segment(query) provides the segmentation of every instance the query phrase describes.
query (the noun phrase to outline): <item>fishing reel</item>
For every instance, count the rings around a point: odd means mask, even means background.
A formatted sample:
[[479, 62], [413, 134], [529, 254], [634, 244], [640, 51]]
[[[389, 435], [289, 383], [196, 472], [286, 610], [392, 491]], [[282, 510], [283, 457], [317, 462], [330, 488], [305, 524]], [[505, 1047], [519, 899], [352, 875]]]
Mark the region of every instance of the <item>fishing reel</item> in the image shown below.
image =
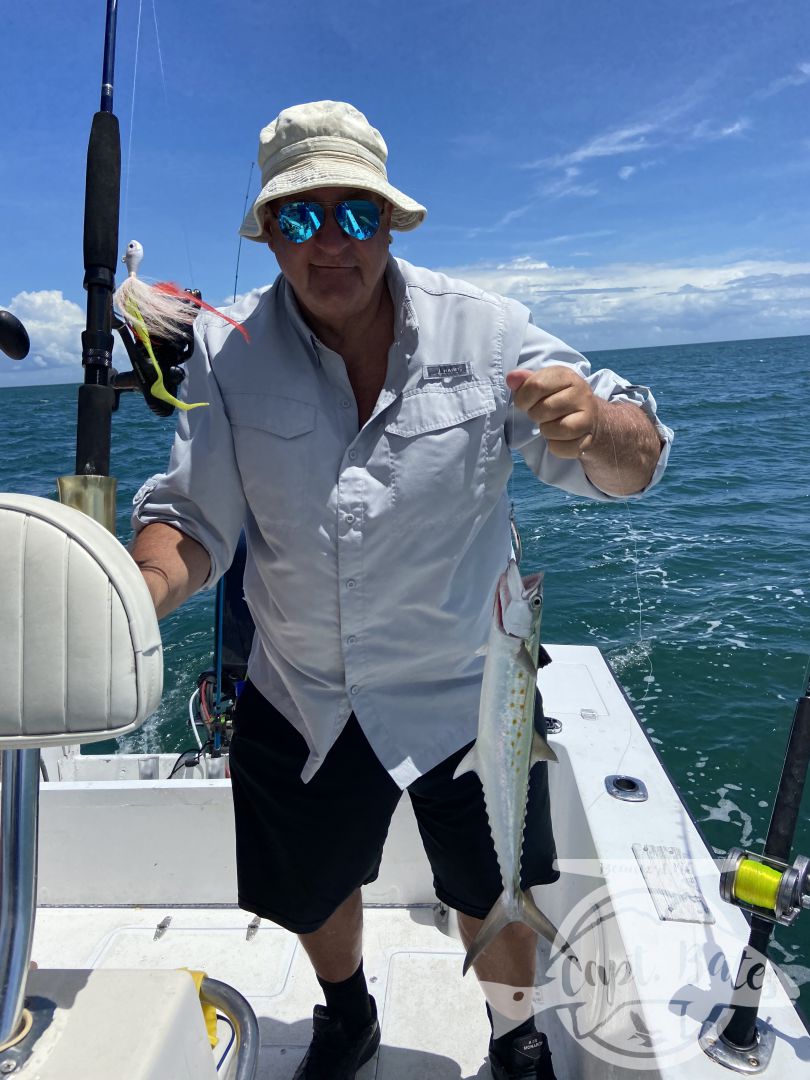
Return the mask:
[[[118, 332], [132, 365], [131, 372], [116, 373], [113, 383], [117, 399], [122, 391], [140, 390], [151, 411], [160, 417], [169, 417], [174, 411], [174, 406], [154, 396], [151, 392], [158, 376], [144, 345], [117, 316], [113, 316], [112, 329]], [[165, 388], [173, 397], [186, 376], [185, 370], [181, 367], [192, 355], [194, 346], [193, 328], [190, 324], [181, 339], [166, 341], [152, 338], [152, 349], [162, 375]], [[197, 290], [186, 290], [191, 298], [201, 299], [201, 293]]]
[[803, 908], [810, 908], [810, 859], [804, 856], [797, 856], [792, 865], [771, 857], [733, 847], [728, 853], [721, 868], [720, 893], [725, 901], [768, 921], [784, 926], [792, 926]]

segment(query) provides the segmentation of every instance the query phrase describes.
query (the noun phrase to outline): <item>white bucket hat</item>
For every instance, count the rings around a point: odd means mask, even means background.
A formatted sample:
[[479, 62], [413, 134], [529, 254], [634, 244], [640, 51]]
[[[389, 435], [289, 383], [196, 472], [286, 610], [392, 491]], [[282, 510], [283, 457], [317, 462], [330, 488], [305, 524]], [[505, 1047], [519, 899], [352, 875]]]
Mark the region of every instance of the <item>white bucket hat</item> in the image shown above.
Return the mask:
[[414, 229], [422, 222], [427, 212], [425, 208], [389, 184], [386, 171], [387, 147], [379, 131], [371, 126], [364, 115], [347, 102], [321, 101], [294, 106], [284, 110], [260, 132], [258, 158], [262, 179], [262, 188], [240, 229], [240, 235], [262, 243], [268, 239], [264, 226], [263, 207], [272, 200], [318, 188], [332, 186], [357, 188], [377, 193], [392, 204], [391, 228], [403, 231]]

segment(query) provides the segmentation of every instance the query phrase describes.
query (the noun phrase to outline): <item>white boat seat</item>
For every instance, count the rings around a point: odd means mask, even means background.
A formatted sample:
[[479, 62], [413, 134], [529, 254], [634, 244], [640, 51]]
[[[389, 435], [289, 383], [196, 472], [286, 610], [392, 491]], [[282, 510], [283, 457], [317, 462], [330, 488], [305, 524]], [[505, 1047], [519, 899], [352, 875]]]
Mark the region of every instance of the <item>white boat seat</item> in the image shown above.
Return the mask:
[[0, 750], [86, 743], [121, 736], [138, 728], [157, 707], [162, 694], [162, 645], [152, 601], [142, 575], [126, 549], [103, 526], [81, 512], [51, 500], [28, 495], [0, 494], [0, 669], [3, 673], [3, 693], [0, 697]]

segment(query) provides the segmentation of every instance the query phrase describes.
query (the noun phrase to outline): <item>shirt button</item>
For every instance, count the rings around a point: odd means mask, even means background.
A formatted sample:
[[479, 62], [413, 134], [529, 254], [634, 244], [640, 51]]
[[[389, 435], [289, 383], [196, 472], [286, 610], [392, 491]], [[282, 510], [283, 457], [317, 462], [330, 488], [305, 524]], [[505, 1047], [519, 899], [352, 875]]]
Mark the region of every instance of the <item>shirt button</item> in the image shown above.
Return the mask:
[[346, 644], [350, 646], [356, 644], [357, 639], [355, 635], [349, 635], [346, 639]]
[[351, 589], [355, 588], [357, 583], [356, 583], [355, 579], [348, 579], [346, 582], [346, 587], [350, 589]]
[[344, 398], [345, 399], [342, 399], [340, 403], [342, 408], [346, 409], [350, 408], [351, 404], [349, 400]]
[[355, 522], [355, 517], [353, 514], [349, 513], [345, 515], [345, 520], [347, 524], [351, 524]]
[[360, 687], [356, 685], [352, 685], [350, 689], [350, 693], [355, 696], [359, 691]]
[[353, 449], [349, 451], [348, 456], [351, 461], [357, 460], [358, 455], [358, 451]]

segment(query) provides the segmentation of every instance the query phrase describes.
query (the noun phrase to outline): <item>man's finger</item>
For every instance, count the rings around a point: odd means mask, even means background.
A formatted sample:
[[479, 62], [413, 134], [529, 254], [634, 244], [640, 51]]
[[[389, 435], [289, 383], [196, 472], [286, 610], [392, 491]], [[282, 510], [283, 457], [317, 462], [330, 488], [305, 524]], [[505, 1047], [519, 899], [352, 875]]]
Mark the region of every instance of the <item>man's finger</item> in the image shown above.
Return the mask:
[[587, 435], [591, 434], [591, 427], [588, 421], [588, 417], [582, 413], [564, 415], [539, 424], [540, 432], [548, 442], [559, 440], [568, 441], [580, 439]]

